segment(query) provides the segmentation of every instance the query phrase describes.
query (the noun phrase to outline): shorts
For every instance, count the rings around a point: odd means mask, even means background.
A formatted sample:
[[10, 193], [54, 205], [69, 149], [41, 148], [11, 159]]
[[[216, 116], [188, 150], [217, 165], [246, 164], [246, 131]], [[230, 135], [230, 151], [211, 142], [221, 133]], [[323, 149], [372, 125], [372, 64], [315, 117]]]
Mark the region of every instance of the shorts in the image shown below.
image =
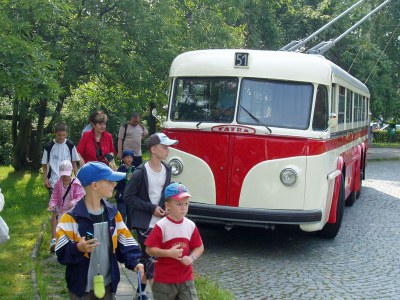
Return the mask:
[[173, 300], [177, 299], [184, 300], [197, 300], [198, 298], [197, 292], [195, 288], [194, 281], [190, 280], [182, 283], [174, 284], [169, 284], [154, 282], [152, 288], [153, 296], [154, 300]]
[[147, 254], [146, 251], [146, 247], [144, 243], [147, 238], [152, 230], [152, 228], [147, 228], [149, 229], [136, 229], [138, 237], [138, 241], [139, 243], [141, 248], [142, 254], [141, 259], [140, 257], [139, 262], [143, 264], [147, 280], [148, 279], [152, 279], [154, 276], [154, 264], [156, 260], [156, 258]]

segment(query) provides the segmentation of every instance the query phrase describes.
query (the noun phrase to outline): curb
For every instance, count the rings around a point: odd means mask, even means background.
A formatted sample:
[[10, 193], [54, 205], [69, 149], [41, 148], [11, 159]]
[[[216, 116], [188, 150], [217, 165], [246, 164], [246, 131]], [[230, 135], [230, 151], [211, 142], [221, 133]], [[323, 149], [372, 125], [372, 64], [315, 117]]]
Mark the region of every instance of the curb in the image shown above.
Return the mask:
[[46, 223], [42, 223], [42, 229], [40, 233], [39, 233], [32, 251], [31, 257], [33, 265], [33, 267], [31, 271], [30, 272], [33, 288], [34, 293], [34, 297], [36, 300], [40, 300], [41, 298], [39, 294], [39, 291], [37, 282], [37, 278], [35, 269], [36, 261], [38, 254], [39, 250], [43, 240], [43, 236], [46, 228]]

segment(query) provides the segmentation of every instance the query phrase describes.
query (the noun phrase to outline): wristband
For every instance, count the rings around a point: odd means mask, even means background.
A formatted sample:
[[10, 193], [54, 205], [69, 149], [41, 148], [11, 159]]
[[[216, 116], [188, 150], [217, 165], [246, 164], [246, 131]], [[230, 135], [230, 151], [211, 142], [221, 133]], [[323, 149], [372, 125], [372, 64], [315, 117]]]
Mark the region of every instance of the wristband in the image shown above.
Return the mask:
[[197, 258], [193, 253], [190, 255], [194, 262]]

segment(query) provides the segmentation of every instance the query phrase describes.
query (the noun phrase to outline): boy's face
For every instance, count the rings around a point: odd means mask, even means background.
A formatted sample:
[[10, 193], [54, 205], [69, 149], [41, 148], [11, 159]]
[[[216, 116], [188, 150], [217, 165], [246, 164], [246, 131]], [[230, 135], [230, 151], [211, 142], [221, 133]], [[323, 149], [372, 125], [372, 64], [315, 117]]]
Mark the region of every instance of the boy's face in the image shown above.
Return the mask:
[[114, 182], [106, 180], [101, 180], [97, 182], [92, 183], [95, 184], [95, 188], [98, 194], [101, 198], [110, 198], [112, 197], [114, 188], [116, 184], [116, 182]]
[[65, 131], [58, 131], [55, 133], [55, 137], [56, 143], [57, 143], [61, 144], [65, 142], [67, 134], [67, 132]]
[[131, 165], [133, 161], [133, 157], [131, 156], [126, 156], [122, 159], [123, 161], [126, 166], [130, 166]]
[[160, 144], [154, 145], [156, 146], [151, 147], [151, 151], [152, 155], [155, 155], [158, 159], [163, 160], [164, 160], [168, 157], [169, 153], [169, 146], [164, 145]]
[[171, 199], [165, 203], [168, 215], [172, 220], [178, 221], [182, 220], [186, 215], [188, 211], [189, 203], [189, 197], [186, 197], [180, 200], [175, 200]]

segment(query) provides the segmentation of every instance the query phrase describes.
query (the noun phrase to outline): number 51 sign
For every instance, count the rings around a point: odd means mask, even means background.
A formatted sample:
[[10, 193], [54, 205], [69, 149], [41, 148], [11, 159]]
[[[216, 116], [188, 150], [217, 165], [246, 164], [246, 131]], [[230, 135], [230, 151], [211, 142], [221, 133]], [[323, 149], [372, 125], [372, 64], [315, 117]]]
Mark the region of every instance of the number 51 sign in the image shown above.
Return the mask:
[[235, 53], [235, 61], [234, 66], [237, 68], [248, 68], [248, 65], [249, 53], [248, 53], [239, 52]]

